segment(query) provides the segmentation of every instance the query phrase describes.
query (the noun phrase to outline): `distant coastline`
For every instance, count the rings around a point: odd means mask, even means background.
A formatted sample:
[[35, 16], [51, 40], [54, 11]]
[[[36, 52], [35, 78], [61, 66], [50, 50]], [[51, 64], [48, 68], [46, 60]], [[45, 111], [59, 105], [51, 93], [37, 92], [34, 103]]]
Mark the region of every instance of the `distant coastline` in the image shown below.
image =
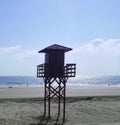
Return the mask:
[[[120, 76], [118, 75], [114, 76], [106, 76], [90, 77], [81, 77], [78, 79], [79, 78], [69, 79], [68, 82], [66, 84], [69, 86], [94, 86], [109, 87], [120, 87]], [[36, 87], [43, 86], [44, 84], [43, 80], [39, 78], [32, 76], [0, 76], [0, 87], [11, 87], [9, 88], [16, 87]]]

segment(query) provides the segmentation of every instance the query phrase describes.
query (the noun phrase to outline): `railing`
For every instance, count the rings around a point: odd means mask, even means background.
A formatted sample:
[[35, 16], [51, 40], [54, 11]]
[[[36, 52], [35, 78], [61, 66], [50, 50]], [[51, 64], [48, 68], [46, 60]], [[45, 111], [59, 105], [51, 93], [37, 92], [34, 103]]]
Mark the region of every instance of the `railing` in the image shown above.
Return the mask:
[[44, 77], [45, 75], [45, 64], [41, 64], [37, 66], [37, 77]]
[[76, 64], [66, 64], [66, 66], [64, 66], [64, 76], [67, 77], [75, 77], [76, 73]]
[[[76, 73], [76, 64], [66, 64], [66, 66], [62, 67], [64, 68], [60, 70], [63, 72], [63, 73], [59, 75], [55, 75], [55, 77], [59, 77], [57, 76], [62, 77], [75, 77]], [[41, 64], [37, 66], [37, 77], [50, 77], [50, 73], [53, 71], [49, 71], [49, 66], [46, 64]], [[52, 70], [51, 67], [50, 69]]]

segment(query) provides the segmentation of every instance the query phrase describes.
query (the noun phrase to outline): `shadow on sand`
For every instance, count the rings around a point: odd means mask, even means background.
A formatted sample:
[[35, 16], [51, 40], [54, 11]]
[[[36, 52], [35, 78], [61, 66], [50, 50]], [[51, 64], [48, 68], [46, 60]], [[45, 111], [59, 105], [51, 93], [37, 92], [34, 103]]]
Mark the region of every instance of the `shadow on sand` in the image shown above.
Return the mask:
[[65, 122], [58, 117], [60, 116], [57, 116], [54, 120], [51, 116], [47, 116], [43, 115], [44, 116], [41, 116], [40, 122], [36, 125], [63, 125], [64, 123]]

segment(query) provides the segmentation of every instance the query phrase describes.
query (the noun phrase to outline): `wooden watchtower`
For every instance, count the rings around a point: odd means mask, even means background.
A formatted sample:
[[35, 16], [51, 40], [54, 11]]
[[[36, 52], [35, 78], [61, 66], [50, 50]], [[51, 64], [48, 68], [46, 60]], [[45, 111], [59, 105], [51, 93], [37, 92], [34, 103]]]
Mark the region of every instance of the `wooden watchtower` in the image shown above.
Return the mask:
[[[44, 99], [44, 117], [48, 116], [48, 119], [51, 115], [51, 99], [54, 99], [52, 98], [57, 97], [58, 103], [58, 112], [57, 119], [59, 119], [60, 115], [61, 105], [63, 106], [63, 123], [65, 122], [65, 110], [66, 92], [66, 83], [68, 79], [68, 77], [75, 77], [76, 71], [76, 64], [68, 64], [64, 65], [65, 57], [65, 53], [73, 49], [59, 45], [55, 44], [50, 46], [38, 52], [41, 53], [45, 53], [45, 63], [37, 66], [37, 77], [39, 78], [43, 78], [45, 84]], [[55, 86], [52, 84], [54, 83], [58, 84]], [[61, 103], [61, 99], [63, 101], [63, 105]], [[48, 101], [48, 106], [47, 104]]]

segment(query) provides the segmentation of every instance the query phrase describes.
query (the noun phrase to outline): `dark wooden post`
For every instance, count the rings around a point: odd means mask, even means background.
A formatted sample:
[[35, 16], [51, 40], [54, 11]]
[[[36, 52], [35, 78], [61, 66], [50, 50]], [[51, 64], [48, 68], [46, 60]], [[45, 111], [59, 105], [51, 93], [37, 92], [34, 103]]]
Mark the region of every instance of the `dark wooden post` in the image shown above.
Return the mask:
[[[61, 100], [63, 100], [63, 124], [65, 121], [65, 112], [66, 94], [66, 83], [68, 79], [68, 77], [75, 77], [76, 71], [76, 64], [68, 64], [64, 65], [64, 55], [65, 53], [73, 49], [59, 45], [55, 44], [53, 45], [48, 47], [38, 52], [41, 53], [45, 53], [45, 63], [37, 66], [37, 77], [41, 78], [42, 77], [44, 81], [45, 85], [44, 98], [44, 117], [46, 116], [50, 117], [51, 115], [51, 99], [55, 97], [59, 98], [58, 99], [58, 114], [56, 122], [57, 122], [60, 116], [61, 104]], [[47, 100], [48, 102], [48, 115], [47, 112]], [[56, 82], [57, 84], [57, 86], [54, 86], [53, 83]]]

